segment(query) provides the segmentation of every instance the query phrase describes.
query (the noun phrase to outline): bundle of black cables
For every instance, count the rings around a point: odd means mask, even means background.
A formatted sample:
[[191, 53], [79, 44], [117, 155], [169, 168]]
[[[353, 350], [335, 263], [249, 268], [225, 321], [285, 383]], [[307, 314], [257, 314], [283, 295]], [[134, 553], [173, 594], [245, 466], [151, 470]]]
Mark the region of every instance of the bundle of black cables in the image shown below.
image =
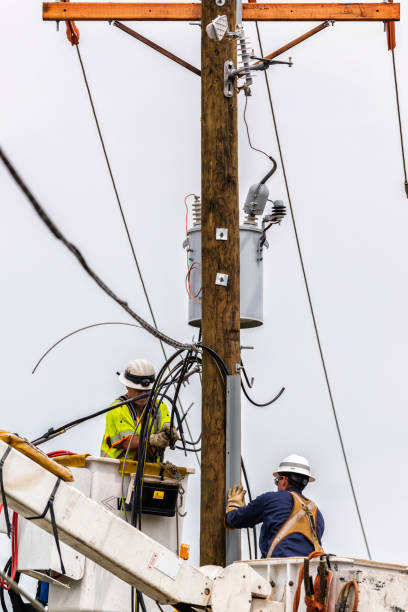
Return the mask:
[[[182, 384], [189, 374], [194, 372], [193, 367], [201, 365], [201, 359], [198, 353], [199, 349], [207, 352], [216, 362], [221, 374], [225, 376], [229, 373], [226, 364], [217, 353], [205, 345], [197, 344], [195, 349], [180, 349], [170, 356], [159, 371], [152, 388], [147, 402], [140, 419], [140, 430], [138, 452], [138, 461], [131, 500], [131, 524], [142, 530], [142, 509], [143, 477], [145, 469], [149, 440], [157, 412], [163, 399], [168, 400], [171, 406], [170, 425], [170, 436], [176, 421], [178, 431], [182, 444], [182, 449], [186, 452], [194, 449], [187, 449], [186, 444], [195, 444], [195, 442], [185, 440], [183, 428], [183, 420], [180, 416], [177, 404]], [[145, 612], [145, 606], [142, 594], [137, 591], [136, 611], [140, 608]], [[175, 390], [173, 398], [168, 395], [168, 388], [175, 384]], [[132, 611], [135, 610], [135, 590], [132, 588]], [[172, 363], [186, 351], [185, 356], [172, 368]], [[170, 439], [170, 443], [174, 448], [174, 443]]]
[[[186, 349], [179, 349], [164, 363], [157, 376], [140, 419], [140, 430], [138, 452], [138, 461], [131, 500], [131, 524], [142, 530], [142, 505], [143, 481], [149, 441], [157, 413], [160, 409], [161, 402], [165, 399], [171, 404], [170, 427], [170, 443], [174, 448], [174, 443], [171, 439], [171, 433], [176, 419], [178, 432], [183, 445], [182, 447], [186, 453], [186, 442], [184, 438], [183, 422], [177, 407], [177, 402], [183, 382], [188, 372], [197, 362], [196, 352], [191, 349], [187, 350], [187, 355], [171, 369], [172, 364]], [[135, 589], [132, 589], [132, 610], [139, 610], [139, 604], [143, 612], [147, 612], [141, 592], [136, 591], [137, 598], [135, 607]], [[175, 385], [175, 390], [173, 398], [168, 395], [168, 390], [171, 385]]]
[[[189, 349], [185, 357], [172, 368], [172, 364], [186, 349], [179, 349], [164, 363], [156, 378], [148, 400], [141, 416], [138, 452], [138, 464], [136, 472], [132, 497], [132, 505], [131, 524], [141, 529], [142, 517], [142, 500], [143, 480], [149, 440], [157, 412], [163, 399], [168, 400], [171, 405], [170, 426], [170, 437], [176, 420], [178, 432], [182, 443], [183, 450], [187, 452], [186, 442], [184, 437], [183, 422], [177, 407], [177, 402], [183, 381], [191, 368], [198, 363], [196, 353]], [[174, 397], [170, 397], [167, 392], [170, 385], [175, 385]], [[170, 438], [170, 442], [174, 447], [174, 443]], [[167, 376], [165, 370], [169, 370]]]

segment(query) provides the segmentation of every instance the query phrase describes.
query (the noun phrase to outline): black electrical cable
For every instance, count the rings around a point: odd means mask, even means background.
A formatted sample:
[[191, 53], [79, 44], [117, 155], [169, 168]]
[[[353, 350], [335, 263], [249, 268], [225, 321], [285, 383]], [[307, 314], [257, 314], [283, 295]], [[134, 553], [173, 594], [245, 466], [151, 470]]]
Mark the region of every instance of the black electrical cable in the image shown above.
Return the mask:
[[[31, 441], [31, 443], [37, 446], [46, 442], [64, 433], [73, 427], [112, 410], [130, 402], [128, 398], [127, 399], [105, 408], [86, 416], [69, 422], [55, 429], [51, 428], [41, 436]], [[164, 392], [160, 397], [167, 399], [173, 406], [174, 399], [172, 398]], [[138, 396], [138, 399], [148, 398], [151, 392]], [[167, 388], [174, 382], [170, 381], [167, 386]]]
[[80, 332], [91, 328], [108, 325], [120, 325], [129, 326], [137, 328], [143, 328], [139, 325], [123, 322], [101, 322], [88, 325], [77, 329], [65, 335], [56, 342], [49, 348], [43, 354], [37, 362], [32, 370], [32, 374], [34, 374], [38, 367], [44, 359], [55, 347], [61, 343], [66, 339]]
[[[226, 364], [222, 358], [218, 354], [215, 350], [200, 342], [198, 342], [195, 346], [200, 347], [210, 354], [213, 358], [219, 365], [221, 367], [222, 371], [225, 375], [229, 375], [230, 373]], [[191, 347], [187, 347], [185, 348], [189, 348]]]
[[248, 400], [252, 404], [258, 407], [265, 407], [270, 405], [279, 399], [279, 398], [283, 393], [285, 391], [285, 387], [282, 387], [278, 394], [269, 401], [264, 403], [257, 403], [249, 396], [241, 379], [241, 389], [242, 389], [245, 396]]
[[[67, 334], [55, 343], [43, 354], [34, 367], [32, 373], [33, 375], [42, 361], [56, 346], [69, 337], [75, 334], [88, 329], [95, 327], [107, 325], [122, 325], [134, 327], [141, 328], [141, 326], [129, 323], [121, 322], [104, 322], [100, 323], [97, 323], [82, 327]], [[191, 436], [191, 432], [186, 418], [188, 412], [191, 407], [184, 413], [180, 401], [180, 408], [183, 412], [183, 416], [181, 420], [182, 424], [186, 420], [186, 426]], [[176, 382], [177, 378], [176, 374], [170, 382], [166, 383], [165, 388], [167, 389]], [[196, 371], [188, 372], [184, 378], [183, 383], [192, 375], [199, 371], [199, 367]], [[165, 397], [170, 399], [168, 395], [163, 394], [160, 398], [159, 403]], [[196, 358], [196, 362], [200, 365], [200, 360]], [[182, 364], [179, 366], [182, 367]]]
[[[35, 608], [29, 603], [25, 603], [21, 595], [12, 588], [6, 592], [9, 596], [12, 607], [13, 612], [35, 612]], [[1, 607], [3, 612], [9, 612], [5, 599], [4, 595], [6, 591], [0, 587], [0, 599]], [[10, 577], [11, 564], [12, 560], [10, 556], [5, 566], [3, 571], [6, 575]], [[14, 581], [18, 584], [20, 579], [21, 573], [17, 572], [15, 576]]]
[[[138, 603], [137, 596], [137, 592], [138, 592], [135, 587], [132, 586], [131, 589], [131, 612], [138, 612], [139, 605]], [[136, 600], [137, 604], [135, 607], [135, 594], [136, 596]]]
[[269, 156], [269, 158], [272, 162], [272, 168], [263, 178], [260, 182], [260, 185], [265, 184], [270, 177], [276, 172], [277, 168], [277, 163], [275, 159], [271, 156]]
[[194, 404], [194, 402], [192, 402], [185, 413], [182, 418], [182, 423], [185, 420], [189, 412]]
[[[37, 446], [50, 440], [57, 436], [62, 434], [66, 432], [67, 430], [91, 419], [101, 415], [130, 402], [128, 397], [127, 399], [114, 405], [103, 409], [84, 417], [79, 418], [55, 429], [51, 428], [41, 436], [31, 441], [31, 445], [32, 444]], [[138, 396], [138, 399], [141, 399], [149, 397], [150, 393], [148, 393]]]
[[166, 361], [160, 370], [153, 384], [147, 403], [145, 412], [142, 419], [139, 439], [138, 456], [138, 464], [135, 476], [134, 485], [132, 496], [131, 524], [135, 526], [138, 522], [138, 528], [141, 529], [142, 517], [142, 495], [143, 477], [148, 440], [148, 434], [149, 420], [151, 416], [153, 407], [153, 400], [156, 400], [160, 384], [165, 371], [170, 368], [170, 363], [186, 349], [179, 349]]
[[187, 445], [196, 446], [201, 440], [202, 436], [201, 432], [197, 440], [193, 442], [192, 441], [184, 440]]
[[[246, 488], [250, 502], [252, 501], [252, 497], [248, 478], [245, 466], [242, 455], [241, 458], [241, 466], [244, 477]], [[256, 526], [255, 526], [251, 529], [253, 529], [254, 549], [255, 553], [255, 559], [259, 558], [258, 557], [258, 553], [257, 538]]]
[[246, 528], [247, 535], [248, 547], [249, 555], [249, 559], [252, 559], [252, 548], [251, 544], [250, 529], [248, 528]]
[[[139, 277], [146, 300], [152, 319], [155, 328], [158, 330], [158, 327], [151, 303], [146, 287], [138, 260], [125, 216], [115, 180], [113, 174], [102, 134], [98, 118], [96, 112], [85, 69], [79, 47], [79, 45], [75, 45], [89, 99], [100, 141], [115, 195], [118, 206], [132, 254]], [[159, 340], [164, 357], [167, 360], [167, 356], [161, 339]]]
[[157, 330], [129, 307], [128, 303], [118, 297], [90, 267], [80, 251], [74, 244], [68, 241], [33, 195], [15, 169], [1, 148], [0, 149], [0, 157], [6, 167], [14, 180], [30, 202], [39, 217], [56, 238], [61, 241], [64, 245], [75, 257], [85, 271], [106, 294], [110, 297], [118, 304], [147, 331], [157, 338], [161, 338], [166, 343], [175, 348], [187, 349], [192, 348], [192, 344], [185, 344], [177, 341]]
[[[175, 402], [177, 400], [183, 380], [187, 370], [188, 364], [192, 354], [192, 350], [189, 350], [186, 355], [176, 387], [174, 398]], [[174, 420], [174, 415], [178, 413], [175, 406], [174, 406], [171, 414], [170, 427], [170, 438], [173, 430]], [[182, 423], [180, 418], [179, 421], [179, 427], [183, 428], [182, 427]], [[183, 440], [182, 430], [180, 434]], [[185, 443], [182, 444], [185, 446]]]
[[201, 452], [201, 447], [197, 449], [195, 448], [185, 448], [181, 446], [177, 446], [176, 444], [175, 449], [177, 449], [182, 450], [186, 452], [190, 452], [197, 453]]
[[249, 379], [245, 368], [241, 357], [241, 371], [244, 375], [245, 380], [248, 387], [251, 388], [252, 388], [254, 380], [252, 377], [251, 382]]
[[[288, 200], [296, 242], [299, 257], [308, 300], [321, 361], [333, 415], [344, 461], [361, 530], [369, 559], [371, 560], [371, 554], [358, 502], [356, 493], [353, 482], [346, 452], [341, 432], [334, 401], [323, 352], [312, 302], [311, 295], [305, 269], [294, 213], [282, 151], [277, 124], [267, 72], [264, 72], [272, 118], [276, 137], [283, 174]], [[263, 56], [263, 51], [258, 22], [255, 21], [257, 35], [261, 53]]]
[[[155, 329], [132, 310], [127, 303], [120, 299], [93, 271], [89, 266], [77, 247], [66, 240], [66, 239], [44, 210], [21, 178], [12, 164], [0, 147], [0, 157], [14, 180], [29, 200], [37, 214], [57, 239], [62, 241], [64, 245], [68, 248], [77, 259], [82, 267], [101, 288], [106, 293], [123, 308], [126, 312], [140, 323], [143, 328], [154, 336], [161, 339], [172, 346], [179, 348], [191, 348], [192, 345], [185, 345], [174, 340]], [[191, 431], [186, 418], [186, 426], [191, 438], [192, 436]], [[180, 404], [180, 408], [184, 416], [183, 408]]]
[[[257, 198], [261, 187], [263, 185], [270, 179], [277, 169], [277, 163], [275, 159], [264, 151], [253, 146], [251, 140], [248, 122], [247, 123], [246, 115], [248, 100], [248, 95], [246, 94], [244, 107], [243, 118], [247, 132], [248, 142], [251, 149], [264, 155], [272, 162], [272, 168], [267, 173], [261, 180], [258, 184], [254, 196], [254, 201]], [[261, 247], [263, 244], [264, 240], [261, 244]]]
[[[174, 340], [154, 328], [132, 310], [127, 303], [120, 299], [95, 273], [89, 266], [78, 248], [67, 240], [50, 218], [25, 184], [1, 148], [0, 149], [0, 157], [13, 178], [30, 202], [38, 215], [55, 237], [63, 243], [66, 247], [76, 258], [83, 268], [94, 281], [99, 285], [102, 290], [119, 304], [131, 316], [141, 324], [144, 329], [156, 337], [161, 339], [165, 342], [174, 347], [178, 348], [177, 353], [170, 358], [170, 361], [184, 350], [193, 348], [192, 344], [184, 344]], [[206, 345], [200, 344], [200, 346], [210, 354], [217, 361], [225, 375], [229, 374], [227, 366], [220, 356], [212, 349]], [[140, 508], [138, 512], [141, 521], [141, 498], [138, 504]], [[84, 422], [88, 417], [75, 422], [75, 425]], [[138, 468], [144, 465], [144, 461], [138, 461]], [[145, 436], [146, 438], [148, 419], [145, 424]], [[145, 438], [141, 447], [144, 448], [147, 442]], [[44, 441], [51, 439], [51, 435], [49, 435]], [[99, 411], [95, 416], [103, 413], [103, 411]], [[177, 418], [179, 427], [181, 423], [179, 418]], [[132, 507], [132, 518], [134, 513]], [[69, 425], [74, 426], [73, 422]], [[175, 415], [178, 417], [178, 411]], [[52, 433], [56, 434], [56, 430]]]
[[[184, 444], [183, 420], [178, 413], [177, 404], [178, 397], [181, 385], [186, 379], [188, 376], [188, 370], [195, 362], [195, 358], [191, 361], [191, 351], [189, 351], [187, 356], [178, 367], [176, 365], [177, 374], [174, 374], [174, 370], [170, 373], [167, 376], [160, 384], [164, 388], [168, 388], [171, 384], [176, 384], [176, 389], [174, 397], [172, 400], [172, 406], [170, 432], [173, 430], [174, 414], [176, 417], [179, 431], [181, 438]], [[158, 391], [157, 395], [158, 399], [157, 403], [159, 407], [164, 395], [164, 391], [160, 396]], [[169, 375], [174, 375], [170, 382], [166, 382]], [[191, 374], [195, 374], [194, 370]], [[178, 370], [181, 370], [179, 374]]]
[[143, 594], [139, 591], [137, 591], [138, 601], [139, 603], [140, 601], [140, 607], [142, 608], [142, 612], [147, 612], [146, 606], [144, 600]]

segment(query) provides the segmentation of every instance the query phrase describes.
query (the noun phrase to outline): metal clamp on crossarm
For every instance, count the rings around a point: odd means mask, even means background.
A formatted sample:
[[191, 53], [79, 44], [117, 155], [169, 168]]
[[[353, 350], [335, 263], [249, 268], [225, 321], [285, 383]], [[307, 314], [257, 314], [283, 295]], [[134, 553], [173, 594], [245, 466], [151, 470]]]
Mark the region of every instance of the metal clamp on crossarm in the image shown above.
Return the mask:
[[250, 65], [246, 64], [238, 68], [234, 68], [234, 64], [232, 60], [227, 60], [224, 64], [224, 96], [228, 98], [232, 97], [234, 90], [234, 86], [235, 78], [240, 78], [245, 77], [247, 87], [245, 87], [245, 95], [252, 95], [248, 85], [252, 83], [252, 79], [248, 79], [248, 75], [254, 71], [266, 71], [271, 65], [278, 64], [282, 64], [290, 67], [293, 66], [292, 60], [286, 61], [275, 60], [266, 58], [260, 58], [253, 56], [249, 58], [257, 60], [257, 64]]
[[277, 60], [266, 58], [260, 58], [255, 56], [251, 56], [251, 60], [257, 60], [257, 63], [249, 68], [252, 70], [264, 70], [268, 69], [271, 65], [278, 64], [283, 64], [292, 67], [293, 63], [292, 58], [289, 58], [289, 61], [285, 61]]

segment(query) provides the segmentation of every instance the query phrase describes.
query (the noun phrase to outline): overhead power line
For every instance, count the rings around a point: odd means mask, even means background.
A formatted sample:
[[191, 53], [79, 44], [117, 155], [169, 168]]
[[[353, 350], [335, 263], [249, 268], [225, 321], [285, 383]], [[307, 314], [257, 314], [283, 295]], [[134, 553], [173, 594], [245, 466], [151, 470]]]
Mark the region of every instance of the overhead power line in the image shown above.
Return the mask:
[[[157, 329], [157, 324], [149, 297], [147, 291], [140, 266], [138, 261], [133, 243], [118, 191], [115, 179], [112, 170], [101, 130], [94, 103], [81, 54], [79, 49], [79, 45], [75, 45], [82, 72], [91, 107], [102, 148], [114, 191], [116, 199], [122, 220], [135, 264], [146, 300], [152, 319], [155, 328]], [[161, 341], [159, 338], [163, 352], [165, 352]]]
[[171, 338], [148, 323], [139, 315], [129, 307], [128, 303], [117, 296], [94, 271], [89, 265], [80, 251], [73, 243], [69, 242], [52, 220], [21, 178], [14, 167], [11, 162], [0, 147], [0, 158], [8, 170], [14, 180], [30, 202], [35, 211], [42, 221], [56, 238], [61, 241], [64, 245], [74, 256], [86, 272], [106, 294], [110, 297], [117, 303], [134, 319], [147, 331], [155, 337], [160, 339], [167, 344], [179, 349], [190, 349], [195, 346], [191, 344], [185, 344]]
[[[265, 78], [269, 101], [279, 153], [288, 200], [294, 231], [297, 248], [311, 314], [319, 352], [331, 406], [336, 428], [346, 469], [359, 522], [367, 552], [369, 559], [371, 560], [371, 554], [355, 489], [339, 423], [328, 373], [324, 356], [313, 305], [302, 253], [294, 213], [284, 161], [282, 151], [280, 140], [267, 72], [265, 71]], [[260, 47], [261, 56], [263, 56], [263, 51], [258, 22], [255, 22], [256, 26], [258, 42]]]
[[393, 71], [395, 91], [397, 108], [398, 117], [401, 148], [402, 161], [404, 176], [404, 181], [405, 191], [408, 198], [408, 181], [406, 164], [404, 144], [401, 116], [400, 108], [399, 95], [396, 64], [394, 48], [391, 49], [392, 57]]
[[122, 322], [100, 322], [84, 326], [66, 334], [45, 351], [35, 365], [31, 373], [34, 374], [41, 363], [45, 358], [52, 350], [66, 339], [82, 331], [92, 328], [108, 325], [121, 325], [138, 328], [141, 328], [141, 326], [130, 323]]
[[[79, 43], [74, 45], [76, 49], [84, 81], [88, 95], [92, 111], [103, 152], [113, 187], [116, 199], [127, 237], [130, 246], [137, 271], [155, 330], [159, 330], [156, 319], [143, 276], [136, 254], [123, 208], [115, 180], [110, 163], [100, 125], [97, 115], [85, 68], [79, 48]], [[162, 339], [158, 338], [164, 358], [167, 360], [168, 358]], [[114, 24], [131, 33], [132, 31], [116, 21]], [[184, 416], [184, 409], [179, 398], [179, 408]], [[192, 434], [186, 418], [186, 427], [192, 439]], [[200, 460], [196, 454], [198, 463], [200, 466]]]

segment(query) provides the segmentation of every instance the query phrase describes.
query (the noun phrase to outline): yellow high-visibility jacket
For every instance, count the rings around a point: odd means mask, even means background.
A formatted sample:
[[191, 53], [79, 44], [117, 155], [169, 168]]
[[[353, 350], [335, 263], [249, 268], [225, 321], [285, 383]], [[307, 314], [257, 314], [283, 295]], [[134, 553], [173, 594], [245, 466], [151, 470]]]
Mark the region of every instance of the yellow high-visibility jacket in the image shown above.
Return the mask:
[[[101, 446], [101, 456], [106, 456], [118, 459], [122, 458], [126, 455], [126, 450], [120, 447], [121, 442], [131, 437], [136, 428], [136, 435], [140, 434], [141, 427], [140, 422], [140, 414], [134, 404], [128, 403], [106, 413], [106, 424], [104, 436]], [[162, 429], [163, 425], [171, 420], [168, 409], [165, 403], [161, 402], [153, 418], [153, 426], [151, 417], [149, 421], [149, 427], [150, 433], [156, 433]], [[117, 399], [111, 404], [112, 406], [125, 400], [127, 396], [122, 396]], [[134, 459], [134, 452], [128, 454], [128, 459]]]

